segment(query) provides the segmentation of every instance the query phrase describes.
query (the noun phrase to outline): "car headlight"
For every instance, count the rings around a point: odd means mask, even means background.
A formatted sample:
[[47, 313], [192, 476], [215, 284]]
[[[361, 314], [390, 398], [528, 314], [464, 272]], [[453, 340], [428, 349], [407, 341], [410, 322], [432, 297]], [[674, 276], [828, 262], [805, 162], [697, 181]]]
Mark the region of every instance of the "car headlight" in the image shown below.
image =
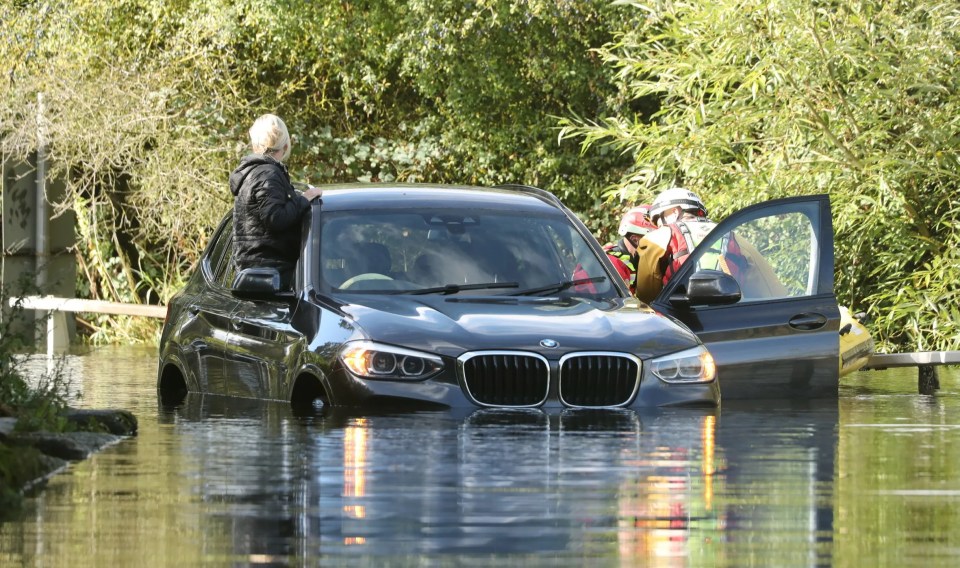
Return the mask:
[[660, 379], [669, 383], [700, 383], [713, 381], [716, 377], [716, 367], [714, 359], [707, 349], [701, 345], [697, 347], [654, 359], [650, 363], [651, 371]]
[[391, 380], [424, 380], [439, 373], [443, 368], [442, 358], [434, 355], [368, 341], [347, 343], [340, 355], [340, 359], [346, 368], [353, 374], [366, 379]]

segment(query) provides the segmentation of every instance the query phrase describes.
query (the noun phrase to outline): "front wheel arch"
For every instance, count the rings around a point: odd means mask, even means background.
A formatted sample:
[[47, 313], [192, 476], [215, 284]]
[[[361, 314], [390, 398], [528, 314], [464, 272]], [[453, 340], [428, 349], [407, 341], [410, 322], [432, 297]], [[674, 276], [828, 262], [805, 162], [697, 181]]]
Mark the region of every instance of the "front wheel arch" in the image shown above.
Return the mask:
[[189, 391], [184, 373], [179, 366], [171, 362], [167, 362], [163, 367], [157, 385], [158, 397], [163, 405], [168, 405], [175, 406], [181, 403], [186, 397]]
[[303, 372], [297, 376], [290, 392], [289, 398], [291, 405], [295, 408], [307, 408], [313, 406], [318, 399], [324, 406], [328, 406], [331, 400], [328, 392], [323, 383], [314, 373]]

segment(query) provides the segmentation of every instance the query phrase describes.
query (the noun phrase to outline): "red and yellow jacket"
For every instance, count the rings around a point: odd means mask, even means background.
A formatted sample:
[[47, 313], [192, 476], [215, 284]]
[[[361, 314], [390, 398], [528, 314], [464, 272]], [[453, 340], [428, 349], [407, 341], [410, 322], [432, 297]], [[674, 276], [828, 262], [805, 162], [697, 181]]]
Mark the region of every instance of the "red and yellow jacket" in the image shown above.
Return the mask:
[[635, 293], [636, 275], [636, 257], [628, 251], [622, 240], [617, 243], [609, 243], [603, 247], [605, 251], [610, 258], [611, 262], [617, 271], [629, 287], [631, 293]]

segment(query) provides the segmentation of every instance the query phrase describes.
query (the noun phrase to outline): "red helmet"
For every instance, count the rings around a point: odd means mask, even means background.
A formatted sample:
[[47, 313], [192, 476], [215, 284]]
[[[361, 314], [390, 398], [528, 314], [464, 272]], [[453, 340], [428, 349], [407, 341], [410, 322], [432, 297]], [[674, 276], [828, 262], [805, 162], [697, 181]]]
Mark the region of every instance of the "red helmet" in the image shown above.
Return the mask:
[[626, 213], [622, 219], [618, 229], [618, 234], [622, 236], [629, 234], [633, 234], [644, 235], [657, 228], [649, 219], [649, 215], [650, 205], [643, 204], [632, 208]]

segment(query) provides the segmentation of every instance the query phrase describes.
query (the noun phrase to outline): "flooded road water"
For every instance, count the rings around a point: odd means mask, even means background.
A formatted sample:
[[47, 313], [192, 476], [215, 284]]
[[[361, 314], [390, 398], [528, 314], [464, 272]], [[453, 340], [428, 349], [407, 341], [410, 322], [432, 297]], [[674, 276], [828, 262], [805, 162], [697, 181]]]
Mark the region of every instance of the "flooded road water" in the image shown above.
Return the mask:
[[139, 419], [139, 434], [55, 475], [44, 490], [29, 501], [22, 520], [0, 524], [0, 566], [385, 566], [489, 565], [578, 566], [946, 566], [960, 563], [960, 373], [940, 368], [942, 390], [935, 396], [917, 395], [916, 369], [860, 373], [844, 380], [839, 401], [813, 404], [724, 405], [721, 411], [603, 412], [495, 412], [352, 415], [328, 412], [294, 417], [288, 406], [216, 397], [190, 398], [177, 409], [160, 409], [155, 392], [155, 351], [113, 347], [66, 359], [66, 370], [83, 397], [78, 407], [130, 409]]

